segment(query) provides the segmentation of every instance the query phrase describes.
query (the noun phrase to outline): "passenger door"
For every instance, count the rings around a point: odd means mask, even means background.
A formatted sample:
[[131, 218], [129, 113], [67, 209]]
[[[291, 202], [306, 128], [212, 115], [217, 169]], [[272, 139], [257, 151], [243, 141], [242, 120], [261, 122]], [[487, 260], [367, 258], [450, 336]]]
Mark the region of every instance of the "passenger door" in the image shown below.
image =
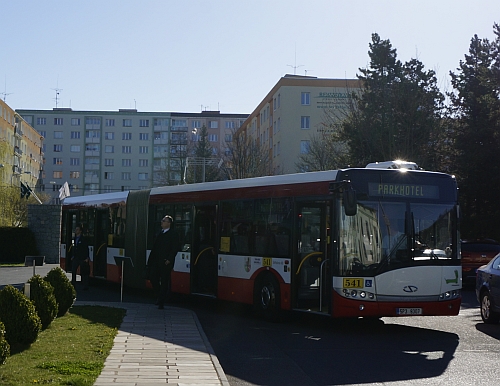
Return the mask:
[[292, 284], [294, 292], [294, 309], [323, 313], [329, 313], [329, 308], [331, 281], [331, 265], [328, 258], [329, 224], [329, 207], [325, 202], [297, 203], [297, 220], [294, 244], [295, 248], [292, 264]]

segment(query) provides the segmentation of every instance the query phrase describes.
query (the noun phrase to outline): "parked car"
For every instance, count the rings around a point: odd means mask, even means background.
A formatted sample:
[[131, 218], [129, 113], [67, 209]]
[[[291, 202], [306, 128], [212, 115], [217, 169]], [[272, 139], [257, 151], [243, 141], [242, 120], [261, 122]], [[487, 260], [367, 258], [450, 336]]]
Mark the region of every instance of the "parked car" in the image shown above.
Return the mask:
[[497, 323], [500, 319], [500, 252], [487, 264], [477, 269], [476, 284], [476, 295], [480, 305], [481, 317], [485, 323]]
[[480, 240], [467, 240], [461, 242], [462, 277], [463, 283], [465, 284], [469, 282], [473, 283], [476, 278], [476, 270], [480, 267], [488, 263], [495, 256], [500, 252], [500, 243], [491, 239], [484, 239]]

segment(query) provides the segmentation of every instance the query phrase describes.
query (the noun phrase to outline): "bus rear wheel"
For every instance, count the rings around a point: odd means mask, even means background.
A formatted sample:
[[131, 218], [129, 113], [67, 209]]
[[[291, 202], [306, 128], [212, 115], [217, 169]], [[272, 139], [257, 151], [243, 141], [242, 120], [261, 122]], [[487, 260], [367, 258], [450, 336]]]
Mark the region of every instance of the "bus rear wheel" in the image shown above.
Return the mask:
[[254, 288], [254, 306], [258, 314], [268, 320], [276, 321], [278, 319], [280, 311], [280, 289], [279, 284], [275, 277], [271, 273], [266, 273], [259, 277]]

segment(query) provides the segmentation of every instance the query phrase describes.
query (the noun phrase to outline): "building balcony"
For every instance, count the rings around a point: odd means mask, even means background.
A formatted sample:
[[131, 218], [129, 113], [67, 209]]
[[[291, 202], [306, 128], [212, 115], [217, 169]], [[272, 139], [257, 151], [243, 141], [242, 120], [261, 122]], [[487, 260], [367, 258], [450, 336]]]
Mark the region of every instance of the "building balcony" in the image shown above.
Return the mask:
[[19, 157], [22, 156], [23, 153], [21, 149], [17, 146], [15, 146], [14, 149], [14, 155], [19, 156]]
[[22, 170], [20, 166], [16, 165], [14, 165], [13, 168], [13, 174], [19, 175], [22, 174]]
[[89, 176], [91, 177], [85, 176], [84, 181], [84, 183], [93, 183], [98, 184], [99, 182], [99, 177], [97, 176]]

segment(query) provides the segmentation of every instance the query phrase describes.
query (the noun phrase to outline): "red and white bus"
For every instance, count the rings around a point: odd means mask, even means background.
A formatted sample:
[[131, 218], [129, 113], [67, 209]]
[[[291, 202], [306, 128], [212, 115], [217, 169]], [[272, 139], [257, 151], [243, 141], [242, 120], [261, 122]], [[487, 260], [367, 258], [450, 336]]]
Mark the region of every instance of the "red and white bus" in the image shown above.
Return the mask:
[[144, 274], [150, 249], [164, 215], [171, 215], [183, 247], [176, 257], [171, 286], [174, 293], [195, 294], [254, 305], [262, 313], [271, 316], [284, 309], [319, 313], [336, 317], [368, 317], [426, 315], [457, 315], [460, 309], [462, 280], [459, 242], [457, 185], [454, 177], [446, 174], [409, 169], [383, 169], [375, 167], [315, 172], [153, 188], [145, 190], [66, 198], [64, 202], [61, 241], [61, 266], [68, 271], [70, 262], [66, 259], [76, 223], [83, 223], [91, 242], [92, 276], [120, 283], [122, 272], [114, 257], [129, 257], [133, 264], [125, 264], [124, 283], [128, 286], [142, 288], [149, 286]]

